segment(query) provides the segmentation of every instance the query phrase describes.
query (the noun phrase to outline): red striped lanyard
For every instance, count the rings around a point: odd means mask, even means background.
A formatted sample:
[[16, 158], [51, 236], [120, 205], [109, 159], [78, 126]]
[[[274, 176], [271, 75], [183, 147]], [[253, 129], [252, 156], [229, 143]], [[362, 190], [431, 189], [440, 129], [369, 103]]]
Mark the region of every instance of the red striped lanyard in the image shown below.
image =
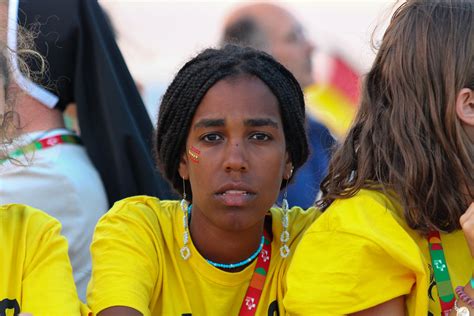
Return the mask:
[[445, 316], [449, 315], [450, 311], [454, 306], [455, 298], [445, 257], [443, 249], [440, 235], [438, 231], [431, 231], [428, 236], [429, 248], [432, 265], [433, 272], [437, 287], [439, 299], [442, 311], [442, 315]]
[[268, 235], [266, 231], [264, 231], [264, 245], [262, 250], [258, 257], [255, 268], [248, 288], [239, 313], [239, 316], [250, 316], [255, 315], [260, 298], [262, 293], [269, 267], [270, 263], [271, 255], [271, 239]]
[[[17, 149], [9, 154], [8, 157], [11, 158], [18, 156], [24, 155], [31, 152], [38, 150], [49, 148], [55, 146], [59, 144], [82, 144], [81, 139], [77, 135], [69, 134], [64, 135], [57, 135], [44, 138], [40, 139], [20, 148]], [[0, 164], [2, 164], [9, 159], [0, 159]]]

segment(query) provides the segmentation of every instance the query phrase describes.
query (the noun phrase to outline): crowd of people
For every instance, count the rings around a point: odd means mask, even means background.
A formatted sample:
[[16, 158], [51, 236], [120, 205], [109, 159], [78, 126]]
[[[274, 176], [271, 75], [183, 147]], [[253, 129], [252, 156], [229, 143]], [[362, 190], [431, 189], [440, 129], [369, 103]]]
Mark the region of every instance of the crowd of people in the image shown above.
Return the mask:
[[[160, 101], [156, 129], [151, 123], [134, 82], [116, 44], [111, 24], [96, 0], [0, 0], [0, 208], [0, 315], [136, 316], [141, 315], [307, 315], [474, 316], [474, 2], [470, 0], [406, 0], [395, 9], [369, 72], [364, 76], [357, 113], [345, 135], [331, 135], [331, 129], [307, 113], [306, 92], [313, 82], [311, 58], [314, 47], [297, 19], [285, 9], [272, 3], [248, 4], [230, 13], [223, 26], [221, 43], [196, 54], [177, 73]], [[65, 127], [63, 112], [72, 105], [77, 111], [80, 134]]]

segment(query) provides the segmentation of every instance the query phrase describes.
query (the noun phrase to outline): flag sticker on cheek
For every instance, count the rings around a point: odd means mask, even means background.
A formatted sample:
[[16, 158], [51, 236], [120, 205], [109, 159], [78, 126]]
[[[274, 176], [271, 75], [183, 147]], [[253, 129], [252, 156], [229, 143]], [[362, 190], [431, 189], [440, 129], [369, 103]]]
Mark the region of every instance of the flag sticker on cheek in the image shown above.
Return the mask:
[[199, 156], [201, 152], [200, 151], [200, 150], [193, 146], [192, 145], [188, 151], [189, 156], [190, 160], [196, 163], [199, 163]]

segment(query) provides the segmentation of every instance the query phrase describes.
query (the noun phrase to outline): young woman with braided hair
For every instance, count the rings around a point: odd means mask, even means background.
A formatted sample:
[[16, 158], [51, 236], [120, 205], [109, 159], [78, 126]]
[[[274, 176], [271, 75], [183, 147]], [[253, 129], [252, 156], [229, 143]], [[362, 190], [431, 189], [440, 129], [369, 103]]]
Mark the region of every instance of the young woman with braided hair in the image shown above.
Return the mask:
[[284, 276], [294, 249], [302, 233], [319, 214], [315, 209], [303, 210], [295, 208], [290, 211], [284, 202], [281, 209], [273, 206], [281, 189], [285, 187], [292, 175], [307, 159], [308, 147], [305, 132], [305, 115], [303, 94], [295, 78], [269, 55], [249, 48], [227, 46], [221, 49], [207, 49], [185, 64], [166, 91], [161, 103], [156, 136], [156, 153], [159, 166], [177, 191], [184, 197], [182, 201], [161, 201], [154, 197], [138, 196], [120, 201], [101, 219], [96, 229], [91, 249], [93, 261], [93, 273], [88, 289], [88, 302], [93, 311], [100, 316], [115, 315], [264, 315], [283, 314], [281, 300], [285, 289]]
[[346, 139], [333, 156], [328, 176], [323, 180], [321, 207], [325, 210], [301, 240], [288, 273], [288, 291], [283, 303], [290, 315], [411, 315], [416, 316], [437, 315], [474, 315], [473, 265], [474, 243], [474, 99], [474, 2], [470, 0], [408, 0], [397, 9], [384, 35], [374, 63], [365, 79], [360, 110]]

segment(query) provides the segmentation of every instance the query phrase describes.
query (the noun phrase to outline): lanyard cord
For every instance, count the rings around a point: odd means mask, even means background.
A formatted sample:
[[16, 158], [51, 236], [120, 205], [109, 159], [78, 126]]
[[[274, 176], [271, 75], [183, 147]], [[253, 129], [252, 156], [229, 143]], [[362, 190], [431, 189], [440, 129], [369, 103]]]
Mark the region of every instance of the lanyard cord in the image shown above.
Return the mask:
[[257, 308], [263, 289], [265, 282], [266, 277], [269, 268], [271, 256], [271, 239], [268, 234], [264, 229], [264, 243], [263, 248], [258, 257], [253, 275], [252, 276], [250, 283], [240, 309], [239, 316], [250, 316], [255, 315]]
[[[10, 158], [17, 157], [38, 150], [49, 148], [55, 146], [59, 144], [74, 144], [81, 145], [82, 143], [81, 139], [76, 135], [65, 134], [67, 135], [57, 135], [39, 139], [28, 144], [9, 153], [7, 157]], [[2, 164], [9, 159], [0, 159], [0, 164]]]
[[455, 298], [451, 282], [447, 264], [443, 249], [440, 235], [438, 231], [431, 231], [428, 236], [429, 248], [432, 266], [437, 287], [439, 299], [443, 316], [448, 315], [450, 311], [454, 306]]

